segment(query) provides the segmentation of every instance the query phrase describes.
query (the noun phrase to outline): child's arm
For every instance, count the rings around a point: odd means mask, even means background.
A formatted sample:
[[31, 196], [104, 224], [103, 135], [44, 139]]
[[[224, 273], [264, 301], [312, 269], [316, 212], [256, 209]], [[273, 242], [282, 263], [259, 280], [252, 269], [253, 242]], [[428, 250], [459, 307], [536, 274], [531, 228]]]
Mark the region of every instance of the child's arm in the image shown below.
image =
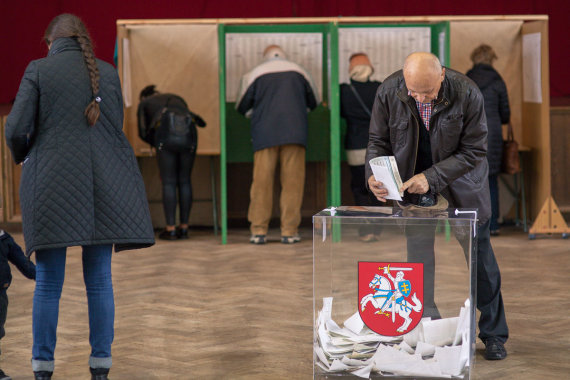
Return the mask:
[[4, 241], [9, 248], [8, 253], [8, 260], [13, 263], [24, 276], [30, 279], [34, 279], [35, 281], [36, 273], [35, 264], [27, 257], [26, 257], [21, 248], [13, 239], [9, 234], [8, 236]]

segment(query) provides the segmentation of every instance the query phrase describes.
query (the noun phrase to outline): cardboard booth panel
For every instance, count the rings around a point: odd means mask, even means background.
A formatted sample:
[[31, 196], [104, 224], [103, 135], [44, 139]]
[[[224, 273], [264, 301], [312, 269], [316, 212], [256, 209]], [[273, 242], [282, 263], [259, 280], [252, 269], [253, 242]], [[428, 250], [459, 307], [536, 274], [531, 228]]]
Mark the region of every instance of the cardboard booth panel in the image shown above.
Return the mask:
[[155, 84], [159, 92], [176, 94], [183, 97], [192, 111], [200, 115], [207, 122], [207, 127], [198, 129], [199, 137], [198, 154], [219, 154], [219, 118], [218, 45], [217, 24], [198, 25], [128, 25], [129, 61], [125, 60], [122, 64], [130, 68], [130, 78], [123, 78], [123, 85], [130, 83], [130, 87], [123, 90], [129, 91], [133, 104], [126, 109], [126, 131], [137, 155], [148, 154], [149, 146], [138, 137], [137, 126], [137, 112], [139, 93], [146, 85]]
[[470, 57], [473, 50], [481, 44], [487, 44], [493, 48], [498, 58], [492, 65], [499, 72], [506, 84], [508, 93], [511, 112], [511, 122], [513, 126], [516, 140], [522, 144], [522, 64], [521, 33], [522, 21], [451, 21], [450, 26], [450, 48], [451, 68], [465, 74], [473, 66]]

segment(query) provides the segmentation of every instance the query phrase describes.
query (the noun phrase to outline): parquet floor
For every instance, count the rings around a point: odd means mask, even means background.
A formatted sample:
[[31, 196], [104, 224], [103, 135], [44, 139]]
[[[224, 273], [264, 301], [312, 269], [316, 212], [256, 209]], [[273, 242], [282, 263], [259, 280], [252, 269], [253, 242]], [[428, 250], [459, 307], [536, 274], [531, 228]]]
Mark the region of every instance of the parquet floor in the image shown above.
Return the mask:
[[[116, 327], [111, 376], [113, 380], [130, 379], [312, 379], [312, 232], [308, 229], [302, 231], [303, 242], [295, 245], [283, 245], [278, 242], [278, 231], [271, 231], [274, 240], [262, 247], [247, 244], [248, 230], [230, 230], [228, 245], [222, 246], [210, 230], [191, 231], [191, 239], [187, 241], [162, 242], [146, 250], [117, 253], [113, 260], [113, 269], [116, 312]], [[492, 239], [503, 277], [503, 293], [511, 335], [507, 345], [509, 357], [501, 362], [487, 362], [481, 356], [482, 344], [478, 341], [474, 373], [474, 379], [570, 379], [570, 320], [568, 316], [570, 309], [570, 241], [555, 236], [529, 241], [524, 233], [513, 228]], [[87, 364], [89, 354], [86, 298], [82, 279], [79, 249], [69, 249], [66, 278], [61, 302], [54, 379], [89, 379]], [[34, 282], [26, 279], [13, 269], [14, 280], [8, 292], [10, 303], [0, 366], [16, 380], [33, 379], [30, 367], [31, 345], [31, 317]], [[22, 234], [14, 234], [17, 241], [22, 243]]]

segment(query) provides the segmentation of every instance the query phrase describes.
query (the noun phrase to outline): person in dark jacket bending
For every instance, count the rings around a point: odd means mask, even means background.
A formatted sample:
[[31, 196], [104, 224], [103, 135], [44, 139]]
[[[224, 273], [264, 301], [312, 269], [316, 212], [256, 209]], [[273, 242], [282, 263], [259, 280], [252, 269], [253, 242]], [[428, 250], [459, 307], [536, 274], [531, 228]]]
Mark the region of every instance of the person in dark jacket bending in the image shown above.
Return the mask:
[[307, 109], [315, 109], [318, 103], [318, 94], [308, 73], [300, 66], [287, 60], [284, 52], [279, 46], [271, 45], [264, 50], [264, 62], [243, 76], [236, 104], [238, 112], [251, 116], [251, 131], [254, 154], [253, 179], [250, 192], [250, 203], [248, 213], [251, 235], [250, 240], [251, 244], [264, 244], [272, 211], [274, 176], [277, 162], [280, 161], [281, 191], [281, 243], [290, 244], [301, 241], [297, 230], [301, 220], [301, 208], [303, 197], [305, 174], [305, 149], [307, 141]]
[[488, 132], [488, 138], [487, 159], [489, 167], [489, 182], [491, 201], [491, 213], [490, 231], [491, 235], [499, 235], [499, 230], [498, 218], [500, 214], [499, 203], [499, 198], [498, 177], [501, 171], [502, 154], [503, 144], [502, 125], [510, 122], [510, 112], [508, 96], [506, 85], [499, 73], [493, 68], [492, 64], [497, 57], [493, 49], [488, 45], [482, 44], [473, 51], [471, 55], [471, 59], [474, 65], [472, 69], [468, 71], [466, 75], [475, 82], [480, 89], [484, 99], [484, 105], [487, 122]]
[[[9, 262], [15, 265], [22, 274], [29, 279], [35, 279], [36, 274], [35, 265], [23, 252], [19, 245], [15, 242], [10, 234], [0, 228], [0, 340], [4, 337], [5, 333], [4, 327], [7, 315], [8, 301], [7, 291], [11, 284], [12, 277]], [[0, 380], [10, 379], [0, 368]]]
[[[440, 194], [446, 198], [451, 208], [478, 208], [477, 249], [477, 296], [476, 305], [481, 313], [479, 324], [479, 336], [486, 346], [485, 358], [489, 360], [503, 360], [507, 354], [504, 344], [508, 338], [508, 330], [502, 298], [500, 273], [490, 241], [489, 227], [490, 209], [488, 178], [488, 166], [486, 158], [487, 129], [482, 95], [476, 85], [463, 74], [441, 66], [438, 58], [431, 53], [417, 52], [407, 57], [403, 69], [390, 75], [379, 88], [373, 107], [366, 158], [366, 175], [370, 189], [379, 201], [385, 202], [388, 194], [382, 183], [375, 180], [369, 162], [371, 158], [394, 155], [404, 184], [400, 191], [406, 191], [406, 195]], [[430, 234], [424, 234], [410, 250], [412, 239], [408, 239], [408, 262], [424, 262], [424, 300], [426, 311], [438, 315], [433, 300], [435, 225]]]
[[[168, 93], [160, 93], [156, 90], [154, 85], [150, 85], [141, 90], [137, 116], [138, 121], [139, 137], [156, 148], [160, 175], [162, 183], [163, 205], [166, 222], [166, 229], [159, 234], [159, 238], [166, 240], [187, 239], [189, 218], [192, 205], [192, 193], [191, 174], [196, 154], [197, 138], [188, 149], [172, 150], [159, 146], [155, 140], [155, 129], [153, 124], [157, 122], [163, 109], [178, 109], [184, 112], [189, 112], [195, 123], [190, 127], [195, 129], [195, 124], [203, 128], [206, 124], [201, 117], [189, 111], [186, 103], [183, 98], [177, 95]], [[177, 189], [180, 208], [180, 223], [177, 229], [175, 223], [177, 200]]]
[[82, 246], [83, 272], [87, 293], [91, 352], [89, 363], [92, 379], [105, 380], [112, 364], [111, 347], [114, 335], [114, 301], [111, 274], [111, 261], [113, 245], [116, 251], [147, 247], [155, 243], [143, 181], [132, 149], [123, 132], [123, 106], [120, 82], [115, 67], [95, 58], [90, 37], [82, 21], [74, 15], [62, 14], [51, 20], [44, 37], [49, 49], [48, 56], [31, 62], [26, 69], [15, 102], [6, 122], [6, 140], [16, 163], [22, 163], [20, 194], [26, 254], [36, 253], [37, 276], [33, 304], [33, 332], [32, 367], [36, 379], [50, 379], [53, 373], [59, 303], [64, 279], [67, 246]]
[[[341, 116], [346, 119], [347, 127], [345, 142], [345, 149], [351, 176], [351, 189], [354, 197], [355, 205], [366, 206], [376, 205], [375, 199], [371, 199], [366, 185], [365, 172], [365, 157], [368, 140], [368, 133], [372, 107], [378, 87], [381, 83], [377, 81], [371, 81], [370, 76], [374, 73], [373, 66], [365, 53], [356, 53], [349, 58], [349, 67], [350, 83], [344, 83], [340, 85], [340, 100]], [[376, 241], [379, 231], [368, 226], [359, 229], [360, 241], [369, 242]]]

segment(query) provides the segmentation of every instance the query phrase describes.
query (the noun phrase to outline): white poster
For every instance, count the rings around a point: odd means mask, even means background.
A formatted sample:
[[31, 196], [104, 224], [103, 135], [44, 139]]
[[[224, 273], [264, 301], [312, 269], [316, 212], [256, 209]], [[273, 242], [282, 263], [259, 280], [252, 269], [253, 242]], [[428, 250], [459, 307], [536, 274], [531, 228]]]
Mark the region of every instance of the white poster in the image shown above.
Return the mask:
[[541, 69], [541, 33], [530, 33], [523, 36], [522, 62], [523, 74], [523, 101], [533, 103], [542, 103]]
[[398, 70], [402, 69], [405, 59], [409, 54], [419, 51], [431, 52], [431, 27], [379, 27], [351, 28], [339, 28], [339, 83], [349, 83], [348, 65], [351, 54], [362, 52], [367, 54], [374, 68], [374, 73], [370, 80], [384, 81], [386, 77]]
[[322, 99], [322, 43], [322, 33], [227, 33], [226, 38], [226, 102], [234, 102], [238, 93], [241, 77], [263, 61], [263, 52], [268, 45], [279, 45], [287, 55], [287, 59], [301, 66], [311, 75], [313, 82], [318, 90], [320, 99]]

